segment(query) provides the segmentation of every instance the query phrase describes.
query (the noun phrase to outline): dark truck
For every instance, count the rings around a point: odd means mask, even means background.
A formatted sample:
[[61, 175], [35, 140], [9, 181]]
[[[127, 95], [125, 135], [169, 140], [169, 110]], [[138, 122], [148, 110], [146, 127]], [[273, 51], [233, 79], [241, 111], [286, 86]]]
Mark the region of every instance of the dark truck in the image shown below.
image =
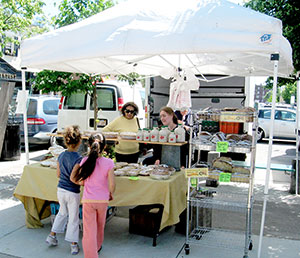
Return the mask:
[[[240, 108], [244, 106], [245, 98], [246, 98], [245, 91], [245, 77], [229, 76], [225, 77], [220, 75], [208, 75], [204, 77], [210, 82], [208, 82], [201, 80], [199, 90], [191, 92], [192, 104], [191, 110], [196, 111], [209, 107], [215, 108], [234, 107]], [[150, 78], [150, 92], [149, 96], [150, 116], [150, 128], [155, 124], [159, 117], [159, 112], [160, 108], [168, 103], [170, 86], [171, 80], [166, 80], [159, 76]], [[201, 76], [196, 76], [201, 79]]]
[[[200, 85], [199, 89], [191, 92], [192, 105], [191, 109], [193, 113], [208, 107], [215, 108], [221, 108], [228, 107], [241, 108], [245, 106], [246, 94], [245, 86], [247, 81], [244, 77], [217, 75], [208, 75], [204, 77], [209, 81], [203, 81], [201, 76], [196, 76], [201, 80], [199, 81]], [[159, 111], [161, 107], [167, 105], [169, 98], [169, 93], [171, 80], [166, 80], [159, 76], [150, 78], [150, 92], [148, 100], [148, 106], [150, 114], [150, 128], [158, 124], [159, 118]], [[202, 121], [202, 130], [209, 131], [214, 133], [220, 130], [218, 122]], [[221, 156], [228, 156], [236, 160], [245, 160], [246, 156], [245, 154], [233, 153], [226, 153]], [[195, 121], [196, 116], [195, 115], [193, 130], [195, 136], [199, 130], [199, 121]], [[245, 125], [243, 124], [233, 123], [239, 126], [238, 133], [243, 133]], [[201, 160], [207, 160], [207, 151], [201, 151]], [[206, 130], [213, 127], [213, 131]], [[215, 126], [211, 124], [215, 122]]]

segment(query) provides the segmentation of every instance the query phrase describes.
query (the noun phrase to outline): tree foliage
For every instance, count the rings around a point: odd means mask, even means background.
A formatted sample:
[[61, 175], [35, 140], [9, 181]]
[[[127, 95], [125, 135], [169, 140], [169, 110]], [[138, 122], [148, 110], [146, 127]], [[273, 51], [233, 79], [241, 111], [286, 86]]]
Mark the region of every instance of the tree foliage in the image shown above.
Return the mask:
[[[291, 45], [293, 50], [293, 63], [295, 70], [295, 76], [297, 71], [300, 71], [300, 18], [299, 13], [300, 13], [298, 0], [267, 0], [269, 1], [261, 0], [251, 0], [245, 4], [245, 6], [260, 12], [277, 18], [282, 21], [283, 29], [283, 35], [287, 38]], [[290, 102], [290, 97], [293, 92], [296, 92], [296, 80], [294, 79], [278, 78], [278, 87], [286, 86], [284, 91], [279, 94], [282, 94], [283, 99], [288, 103]], [[266, 87], [270, 89], [273, 87], [273, 77], [269, 77], [266, 83]]]
[[281, 20], [283, 25], [283, 34], [289, 41], [292, 47], [293, 51], [293, 63], [296, 71], [300, 71], [300, 19], [299, 12], [300, 14], [299, 5], [299, 0], [267, 0], [269, 1], [261, 0], [251, 0], [245, 4], [245, 6], [268, 15], [275, 17]]
[[[47, 30], [46, 23], [46, 19], [43, 15], [42, 6], [43, 8], [44, 2], [41, 0], [0, 0], [0, 44], [1, 50], [9, 42], [13, 42], [19, 44], [18, 39], [15, 39], [15, 36], [22, 36], [22, 38], [30, 37], [31, 35], [43, 32]], [[2, 55], [2, 51], [0, 51], [0, 58]]]
[[[93, 89], [93, 81], [101, 80], [100, 76], [92, 77], [88, 75], [84, 74], [77, 74], [62, 72], [45, 70], [38, 73], [34, 81], [34, 87], [46, 93], [52, 91], [60, 92], [66, 96], [71, 94], [79, 90], [87, 93], [92, 95]], [[112, 1], [97, 0], [92, 1], [76, 0], [63, 0], [59, 6], [59, 14], [53, 17], [52, 16], [52, 21], [55, 26], [59, 28], [73, 23], [78, 22], [110, 7], [114, 4]]]
[[54, 92], [61, 92], [65, 96], [69, 96], [73, 92], [79, 91], [86, 92], [91, 95], [94, 87], [94, 83], [101, 80], [100, 76], [93, 77], [93, 78], [88, 75], [82, 74], [68, 73], [64, 72], [44, 70], [44, 71], [38, 73], [34, 80], [34, 87], [39, 90], [41, 90], [45, 93]]
[[59, 14], [53, 17], [52, 19], [53, 23], [55, 26], [57, 28], [71, 24], [82, 20], [100, 12], [104, 10], [113, 6], [113, 2], [111, 1], [99, 0], [88, 0], [90, 1], [82, 0], [63, 0], [59, 6]]

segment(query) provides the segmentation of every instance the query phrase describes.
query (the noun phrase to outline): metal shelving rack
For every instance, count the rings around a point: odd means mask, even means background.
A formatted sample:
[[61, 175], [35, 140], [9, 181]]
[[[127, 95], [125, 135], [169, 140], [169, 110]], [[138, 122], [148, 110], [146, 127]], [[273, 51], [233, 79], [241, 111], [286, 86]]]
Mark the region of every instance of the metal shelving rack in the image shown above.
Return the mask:
[[[236, 119], [233, 113], [231, 116], [220, 117], [222, 122], [236, 122], [253, 123], [252, 130], [252, 143], [248, 151], [242, 148], [231, 148], [230, 151], [233, 152], [250, 153], [251, 157], [249, 183], [222, 183], [217, 187], [208, 187], [202, 188], [199, 178], [194, 178], [193, 185], [189, 176], [188, 180], [187, 207], [186, 238], [184, 249], [187, 256], [190, 251], [190, 244], [195, 244], [205, 246], [220, 247], [226, 249], [233, 249], [244, 250], [243, 258], [248, 258], [248, 252], [253, 247], [251, 235], [253, 199], [254, 201], [253, 191], [255, 164], [256, 145], [257, 125], [257, 112], [251, 114], [252, 119], [240, 117], [240, 115]], [[212, 212], [214, 210], [229, 212], [237, 212], [245, 216], [245, 238], [241, 239], [241, 231], [237, 231], [224, 229], [214, 228], [212, 224], [204, 221], [199, 221], [199, 215], [203, 215], [206, 211]], [[190, 151], [192, 146], [200, 151], [203, 150], [215, 150], [215, 146], [204, 146], [196, 139], [190, 140]], [[232, 184], [245, 184], [243, 191], [238, 193], [234, 192]], [[189, 164], [191, 167], [191, 159]]]

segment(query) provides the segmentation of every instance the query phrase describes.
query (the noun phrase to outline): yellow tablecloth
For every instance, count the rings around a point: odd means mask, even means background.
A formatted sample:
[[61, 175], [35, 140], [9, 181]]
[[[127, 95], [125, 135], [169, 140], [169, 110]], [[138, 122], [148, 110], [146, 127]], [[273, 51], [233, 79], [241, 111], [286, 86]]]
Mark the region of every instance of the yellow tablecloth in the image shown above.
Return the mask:
[[[162, 204], [164, 207], [160, 230], [167, 226], [175, 224], [179, 222], [179, 216], [186, 207], [186, 179], [183, 172], [177, 172], [168, 180], [154, 180], [149, 177], [140, 176], [138, 180], [130, 180], [129, 177], [116, 177], [116, 190], [114, 194], [114, 200], [109, 203], [110, 206], [131, 206], [147, 204]], [[23, 203], [26, 213], [26, 226], [29, 228], [38, 228], [43, 226], [40, 220], [50, 216], [49, 201], [57, 201], [57, 186], [58, 180], [56, 176], [56, 170], [47, 167], [43, 167], [37, 163], [30, 165], [26, 165], [21, 178], [15, 190], [14, 195], [17, 198]]]

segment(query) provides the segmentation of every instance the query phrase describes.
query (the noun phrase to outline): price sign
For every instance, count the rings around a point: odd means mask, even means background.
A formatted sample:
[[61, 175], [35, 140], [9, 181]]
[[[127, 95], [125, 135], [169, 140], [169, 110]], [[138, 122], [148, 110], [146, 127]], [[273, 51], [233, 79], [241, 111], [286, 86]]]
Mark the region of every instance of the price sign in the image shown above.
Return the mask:
[[230, 182], [231, 180], [231, 173], [220, 173], [219, 178], [219, 182]]
[[186, 177], [207, 177], [208, 175], [208, 169], [207, 167], [203, 167], [201, 168], [191, 168], [185, 169], [185, 173]]
[[216, 151], [219, 152], [227, 153], [228, 152], [228, 148], [229, 144], [227, 141], [219, 141], [218, 143], [217, 141], [216, 147]]

